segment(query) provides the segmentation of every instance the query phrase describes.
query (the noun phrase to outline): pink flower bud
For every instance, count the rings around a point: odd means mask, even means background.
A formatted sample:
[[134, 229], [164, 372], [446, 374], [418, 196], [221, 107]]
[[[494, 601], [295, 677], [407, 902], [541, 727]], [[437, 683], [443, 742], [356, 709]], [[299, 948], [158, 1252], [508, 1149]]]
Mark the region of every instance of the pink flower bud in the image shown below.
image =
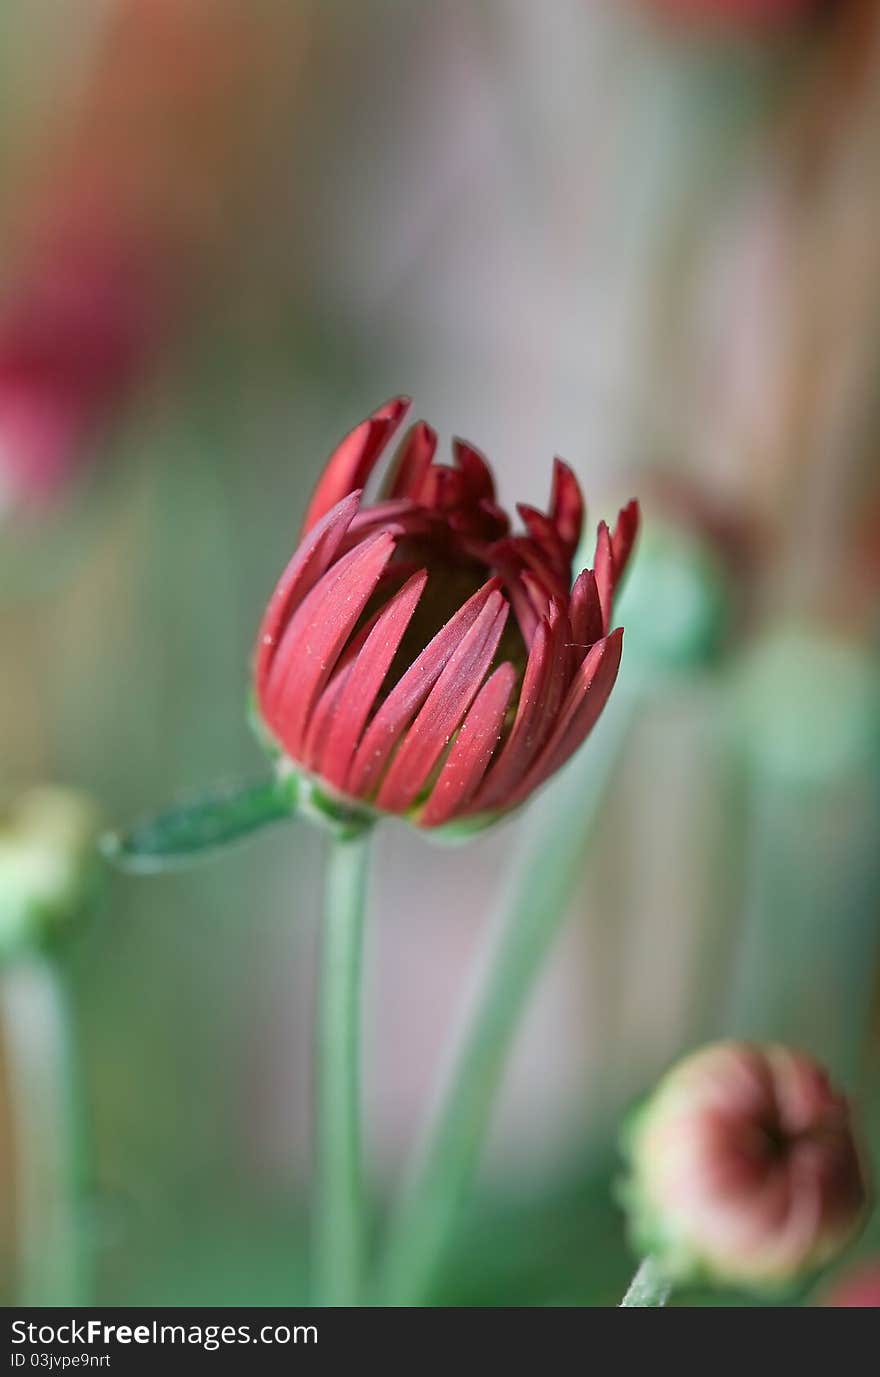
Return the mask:
[[625, 1136], [630, 1175], [623, 1189], [633, 1243], [641, 1253], [651, 1255], [670, 1279], [678, 1283], [703, 1279], [756, 1289], [782, 1288], [834, 1257], [858, 1229], [866, 1209], [867, 1187], [845, 1099], [833, 1090], [823, 1069], [806, 1055], [777, 1044], [763, 1046], [730, 1041], [706, 1047], [675, 1066], [633, 1118]]

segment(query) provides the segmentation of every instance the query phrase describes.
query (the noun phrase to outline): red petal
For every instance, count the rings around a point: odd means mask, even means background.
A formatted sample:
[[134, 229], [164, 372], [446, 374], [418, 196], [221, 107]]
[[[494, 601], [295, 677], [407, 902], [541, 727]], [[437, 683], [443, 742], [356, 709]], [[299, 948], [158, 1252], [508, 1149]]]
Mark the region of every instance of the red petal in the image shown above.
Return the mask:
[[575, 660], [572, 644], [572, 633], [568, 614], [561, 605], [554, 603], [550, 607], [549, 622], [551, 637], [550, 650], [551, 654], [546, 692], [542, 706], [541, 720], [537, 733], [541, 746], [555, 727], [558, 713], [572, 681], [572, 670]]
[[268, 725], [275, 731], [288, 753], [298, 759], [312, 708], [333, 670], [345, 643], [355, 626], [394, 550], [394, 537], [383, 531], [340, 559], [327, 573], [302, 603], [287, 625], [271, 667], [266, 695]]
[[260, 628], [255, 665], [255, 679], [258, 701], [262, 702], [270, 665], [284, 626], [301, 601], [331, 565], [359, 506], [360, 494], [355, 491], [333, 507], [299, 546], [272, 594]]
[[572, 470], [564, 461], [557, 457], [554, 461], [553, 481], [551, 494], [550, 511], [551, 517], [570, 556], [573, 554], [580, 540], [585, 509], [580, 486]]
[[491, 579], [458, 610], [420, 654], [387, 696], [367, 728], [359, 745], [345, 785], [346, 792], [357, 797], [367, 797], [373, 790], [392, 751], [433, 687], [462, 638], [478, 618], [491, 594], [499, 589], [499, 579]]
[[612, 538], [612, 549], [614, 560], [615, 583], [621, 579], [626, 569], [639, 527], [640, 513], [638, 502], [633, 499], [620, 511]]
[[582, 661], [589, 647], [602, 637], [604, 630], [602, 610], [595, 574], [589, 570], [584, 570], [577, 578], [573, 587], [570, 602], [570, 616], [572, 631], [572, 640], [578, 661]]
[[420, 819], [421, 826], [431, 827], [443, 824], [467, 805], [478, 787], [501, 738], [504, 719], [517, 679], [517, 672], [509, 662], [498, 667], [481, 689], [462, 724]]
[[437, 443], [437, 433], [423, 421], [418, 421], [407, 433], [393, 462], [386, 485], [386, 490], [390, 498], [415, 498], [418, 494], [436, 451]]
[[568, 599], [569, 592], [568, 570], [563, 578], [560, 571], [554, 568], [544, 552], [529, 537], [513, 536], [497, 543], [512, 553], [514, 557], [538, 579], [550, 595], [554, 596], [563, 601]]
[[553, 594], [549, 592], [546, 586], [537, 579], [533, 573], [526, 571], [521, 575], [522, 583], [525, 588], [532, 606], [540, 619], [549, 615], [550, 607], [554, 600]]
[[570, 683], [570, 669], [572, 661], [570, 625], [567, 617], [557, 603], [553, 605], [536, 633], [525, 672], [515, 721], [503, 750], [480, 792], [477, 803], [479, 809], [503, 806], [508, 793], [517, 786], [544, 746], [555, 726], [557, 714]]
[[[316, 770], [326, 734], [347, 685], [356, 660], [388, 604], [384, 602], [348, 641], [326, 686], [312, 711], [301, 752], [301, 760], [307, 769]], [[390, 600], [414, 570], [406, 567], [403, 562], [395, 562], [384, 569], [376, 585], [374, 596], [384, 592], [385, 597]]]
[[355, 489], [362, 489], [380, 454], [399, 424], [410, 405], [410, 398], [400, 397], [390, 401], [353, 429], [338, 446], [329, 459], [319, 480], [309, 505], [303, 525], [303, 534], [307, 533], [336, 502]]
[[472, 503], [486, 502], [494, 503], [495, 495], [495, 485], [490, 465], [484, 456], [473, 446], [460, 438], [455, 437], [452, 444], [454, 459], [463, 476], [466, 493]]
[[546, 746], [531, 769], [506, 802], [512, 806], [521, 802], [561, 767], [585, 740], [601, 713], [615, 683], [621, 658], [623, 631], [618, 627], [611, 635], [595, 644], [578, 670], [555, 728]]
[[485, 529], [487, 539], [499, 539], [509, 532], [510, 526], [510, 520], [504, 509], [492, 501], [484, 500], [478, 504], [481, 519], [481, 523]]
[[602, 613], [603, 631], [607, 635], [612, 615], [615, 578], [614, 563], [610, 533], [607, 525], [603, 520], [598, 526], [597, 541], [594, 562], [594, 570], [597, 588]]
[[[479, 557], [496, 569], [504, 581], [505, 591], [511, 603], [526, 647], [531, 646], [541, 615], [537, 611], [519, 561], [506, 547], [506, 542], [499, 542], [488, 549], [484, 549]], [[476, 546], [465, 546], [466, 551], [476, 553]]]
[[431, 772], [477, 693], [495, 655], [509, 611], [509, 605], [498, 591], [493, 591], [476, 621], [456, 648], [395, 755], [380, 788], [377, 801], [379, 807], [392, 812], [401, 812], [411, 806], [425, 787]]
[[342, 790], [352, 762], [352, 756], [370, 712], [420, 598], [428, 576], [426, 571], [418, 571], [390, 601], [382, 612], [355, 661], [346, 681], [344, 710], [335, 713], [322, 748], [318, 768], [321, 774]]
[[462, 474], [448, 466], [436, 464], [430, 467], [425, 476], [418, 494], [418, 501], [424, 506], [439, 512], [453, 511], [462, 505], [464, 496], [464, 480]]
[[378, 530], [385, 528], [399, 535], [420, 535], [428, 532], [435, 518], [409, 499], [394, 499], [380, 502], [361, 509], [353, 519], [344, 544], [349, 545]]
[[527, 504], [518, 504], [517, 509], [525, 525], [530, 538], [537, 544], [556, 573], [569, 580], [570, 562], [568, 553], [561, 540], [557, 528], [551, 519], [537, 509]]
[[310, 716], [308, 726], [300, 753], [300, 761], [306, 769], [317, 772], [317, 764], [327, 732], [337, 713], [341, 708], [349, 679], [354, 666], [354, 660], [349, 658], [347, 649], [336, 670], [320, 696]]
[[500, 754], [478, 796], [477, 807], [489, 809], [499, 805], [509, 790], [521, 777], [533, 757], [535, 746], [534, 734], [546, 688], [548, 670], [551, 659], [549, 621], [544, 617], [538, 626], [533, 639], [523, 679], [516, 716], [509, 736]]

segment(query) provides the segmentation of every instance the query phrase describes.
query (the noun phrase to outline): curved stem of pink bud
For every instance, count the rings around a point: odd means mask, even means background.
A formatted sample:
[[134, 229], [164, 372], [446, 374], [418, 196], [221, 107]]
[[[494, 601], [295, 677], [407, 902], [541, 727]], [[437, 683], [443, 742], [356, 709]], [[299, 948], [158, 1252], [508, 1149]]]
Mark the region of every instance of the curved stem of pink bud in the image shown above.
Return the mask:
[[474, 1007], [470, 1009], [455, 1064], [423, 1156], [412, 1177], [391, 1228], [380, 1303], [397, 1307], [425, 1306], [442, 1263], [478, 1160], [496, 1095], [521, 1018], [548, 953], [568, 911], [572, 894], [583, 866], [584, 850], [632, 720], [638, 694], [618, 688], [594, 737], [594, 747], [584, 752], [543, 800], [512, 880], [510, 899], [488, 949]]
[[317, 1304], [328, 1307], [351, 1307], [359, 1305], [365, 1254], [365, 1220], [361, 1136], [359, 1047], [360, 1037], [362, 946], [368, 874], [370, 832], [365, 830], [356, 835], [329, 841], [320, 964], [316, 1075], [315, 1160], [317, 1173], [313, 1293]]
[[12, 1117], [14, 1191], [18, 1250], [17, 1287], [18, 1303], [23, 1306], [75, 1306], [89, 1304], [91, 1261], [84, 1221], [84, 1173], [86, 1136], [80, 1102], [74, 1038], [68, 992], [56, 964], [47, 956], [33, 955], [10, 964], [3, 972], [0, 994]]
[[652, 1258], [648, 1257], [642, 1262], [622, 1300], [619, 1308], [660, 1308], [666, 1305], [672, 1290], [671, 1284], [663, 1275]]

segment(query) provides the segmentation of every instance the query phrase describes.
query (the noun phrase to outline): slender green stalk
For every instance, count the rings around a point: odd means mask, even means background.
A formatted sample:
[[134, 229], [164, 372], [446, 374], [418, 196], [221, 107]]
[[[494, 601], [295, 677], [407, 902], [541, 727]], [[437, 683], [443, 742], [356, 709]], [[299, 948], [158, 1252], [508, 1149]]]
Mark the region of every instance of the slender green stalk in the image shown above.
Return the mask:
[[672, 1290], [671, 1284], [661, 1273], [652, 1258], [648, 1257], [640, 1265], [627, 1291], [622, 1300], [619, 1308], [633, 1307], [638, 1308], [660, 1308], [666, 1305]]
[[458, 1219], [458, 1213], [476, 1167], [495, 1097], [519, 1022], [548, 953], [568, 911], [572, 894], [583, 867], [585, 846], [632, 717], [635, 695], [623, 694], [609, 705], [592, 749], [574, 763], [538, 806], [539, 816], [515, 872], [508, 904], [490, 942], [474, 1008], [470, 1009], [457, 1059], [425, 1150], [392, 1223], [380, 1295], [384, 1304], [406, 1308], [425, 1305]]
[[33, 955], [15, 962], [4, 971], [0, 994], [8, 1069], [13, 1138], [19, 1304], [36, 1307], [78, 1306], [89, 1303], [91, 1287], [91, 1256], [84, 1216], [85, 1135], [71, 1010], [62, 972], [49, 956]]
[[365, 1218], [361, 1146], [359, 1061], [362, 953], [370, 836], [366, 831], [347, 839], [334, 838], [330, 845], [327, 870], [317, 1026], [316, 1172], [317, 1176], [314, 1282], [316, 1302], [325, 1307], [355, 1307], [360, 1301], [365, 1248]]

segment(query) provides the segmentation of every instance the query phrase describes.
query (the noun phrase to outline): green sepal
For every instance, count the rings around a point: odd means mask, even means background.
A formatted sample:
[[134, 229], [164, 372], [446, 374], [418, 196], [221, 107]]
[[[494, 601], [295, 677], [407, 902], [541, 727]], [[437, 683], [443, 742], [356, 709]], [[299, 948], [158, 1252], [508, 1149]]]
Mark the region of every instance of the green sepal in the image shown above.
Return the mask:
[[430, 842], [441, 845], [458, 846], [463, 845], [480, 836], [500, 822], [511, 819], [519, 813], [519, 808], [502, 811], [497, 810], [478, 814], [471, 814], [458, 818], [454, 818], [438, 827], [421, 829], [422, 836]]
[[367, 805], [355, 806], [332, 795], [315, 779], [290, 767], [287, 777], [296, 781], [297, 797], [297, 810], [300, 816], [313, 824], [330, 831], [338, 840], [347, 840], [357, 836], [372, 827], [381, 815]]
[[295, 816], [297, 809], [298, 781], [295, 775], [284, 775], [253, 782], [225, 784], [207, 791], [127, 829], [105, 834], [101, 840], [101, 851], [110, 862], [124, 870], [137, 873], [154, 873], [183, 866], [204, 858], [266, 827]]

